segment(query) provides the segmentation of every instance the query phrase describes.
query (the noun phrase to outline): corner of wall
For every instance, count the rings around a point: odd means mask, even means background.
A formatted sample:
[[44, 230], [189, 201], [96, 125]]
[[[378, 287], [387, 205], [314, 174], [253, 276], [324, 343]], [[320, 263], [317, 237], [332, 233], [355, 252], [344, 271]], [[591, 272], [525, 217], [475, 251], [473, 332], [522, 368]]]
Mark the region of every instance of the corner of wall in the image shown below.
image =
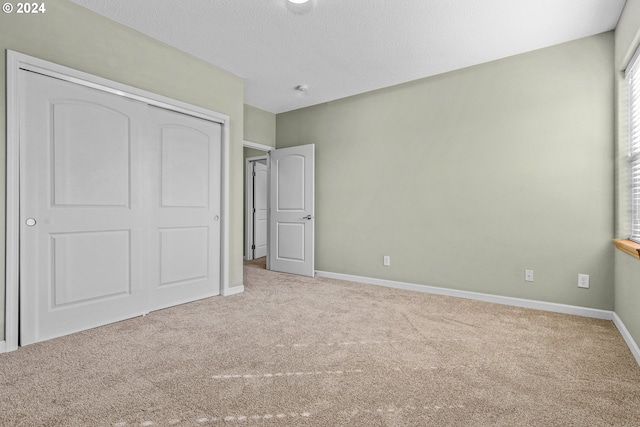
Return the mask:
[[272, 113], [244, 103], [244, 124], [243, 128], [244, 132], [243, 139], [272, 147], [276, 147], [276, 115]]

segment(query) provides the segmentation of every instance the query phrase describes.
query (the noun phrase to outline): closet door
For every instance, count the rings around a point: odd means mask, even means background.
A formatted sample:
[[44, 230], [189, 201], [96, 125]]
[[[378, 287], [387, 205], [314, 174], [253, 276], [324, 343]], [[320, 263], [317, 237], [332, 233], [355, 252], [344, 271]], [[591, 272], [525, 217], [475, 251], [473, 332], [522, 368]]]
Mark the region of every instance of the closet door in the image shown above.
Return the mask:
[[20, 117], [20, 344], [25, 345], [141, 315], [150, 311], [220, 294], [221, 155], [222, 125], [190, 116], [149, 106], [143, 103], [95, 89], [22, 70], [19, 75], [22, 94]]
[[221, 155], [222, 129], [221, 124], [150, 106], [150, 136], [145, 144], [144, 158], [148, 160], [149, 170], [146, 191], [149, 197], [149, 241], [151, 249], [148, 253], [150, 266], [151, 306], [153, 310], [220, 294]]
[[86, 87], [21, 70], [19, 78], [25, 95], [21, 102], [20, 129], [20, 222], [20, 297], [21, 311], [20, 336], [22, 345], [44, 340], [135, 316], [147, 311], [147, 298], [144, 281], [144, 209], [141, 199], [140, 139], [147, 106], [141, 103]]

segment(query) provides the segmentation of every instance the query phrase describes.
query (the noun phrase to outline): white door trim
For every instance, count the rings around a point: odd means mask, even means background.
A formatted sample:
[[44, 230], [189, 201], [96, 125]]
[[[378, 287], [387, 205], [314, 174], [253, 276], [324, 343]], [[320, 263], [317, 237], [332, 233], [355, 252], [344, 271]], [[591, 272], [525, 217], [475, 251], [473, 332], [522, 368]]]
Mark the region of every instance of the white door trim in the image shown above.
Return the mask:
[[250, 248], [254, 244], [253, 239], [253, 221], [249, 219], [253, 217], [253, 185], [249, 184], [253, 182], [253, 168], [251, 163], [260, 160], [267, 160], [267, 155], [262, 156], [250, 157], [245, 159], [245, 191], [246, 195], [245, 206], [245, 257], [244, 255], [245, 260], [253, 260], [253, 254]]
[[267, 152], [272, 150], [276, 148], [263, 144], [250, 141], [244, 139], [243, 143], [243, 147], [251, 148], [254, 149]]
[[232, 294], [229, 287], [229, 169], [229, 117], [210, 110], [100, 77], [13, 51], [7, 50], [7, 160], [6, 183], [7, 187], [6, 204], [6, 265], [5, 344], [3, 350], [0, 346], [0, 351], [11, 351], [18, 348], [19, 330], [19, 229], [19, 177], [19, 100], [21, 95], [18, 90], [18, 75], [20, 70], [30, 71], [144, 102], [148, 104], [222, 124], [222, 163], [221, 196], [222, 200], [221, 221], [221, 266], [220, 270], [221, 294], [226, 295]]

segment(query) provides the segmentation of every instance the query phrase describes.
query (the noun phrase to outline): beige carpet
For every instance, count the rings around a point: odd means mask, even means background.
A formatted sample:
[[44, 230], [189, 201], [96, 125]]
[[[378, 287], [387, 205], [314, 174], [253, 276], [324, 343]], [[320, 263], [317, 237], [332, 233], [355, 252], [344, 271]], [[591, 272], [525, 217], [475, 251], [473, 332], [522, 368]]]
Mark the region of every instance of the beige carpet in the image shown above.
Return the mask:
[[0, 424], [32, 426], [406, 426], [640, 426], [640, 368], [611, 322], [319, 278], [314, 279], [267, 272], [259, 261], [245, 265], [245, 293], [225, 298], [217, 297], [152, 313], [148, 316], [33, 345], [0, 356]]

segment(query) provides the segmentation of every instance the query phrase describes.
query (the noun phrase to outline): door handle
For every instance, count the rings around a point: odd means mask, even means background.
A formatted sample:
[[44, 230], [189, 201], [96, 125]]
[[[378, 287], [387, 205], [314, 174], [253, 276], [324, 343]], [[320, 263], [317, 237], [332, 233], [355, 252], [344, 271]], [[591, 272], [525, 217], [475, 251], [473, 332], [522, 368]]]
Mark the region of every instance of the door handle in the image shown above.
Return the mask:
[[310, 220], [314, 218], [310, 215], [308, 215], [302, 218], [303, 219]]

